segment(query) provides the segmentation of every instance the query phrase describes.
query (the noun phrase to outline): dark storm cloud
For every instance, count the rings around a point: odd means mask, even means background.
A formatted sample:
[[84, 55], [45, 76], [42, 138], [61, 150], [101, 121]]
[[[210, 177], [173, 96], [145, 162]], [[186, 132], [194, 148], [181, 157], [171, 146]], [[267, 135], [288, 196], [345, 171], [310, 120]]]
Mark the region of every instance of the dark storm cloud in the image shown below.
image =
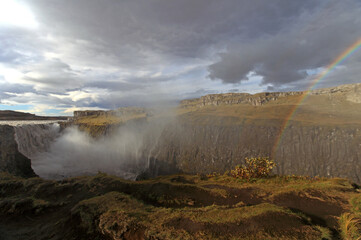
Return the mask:
[[[66, 36], [86, 40], [94, 43], [93, 50], [106, 54], [124, 57], [123, 61], [134, 63], [145, 59], [136, 59], [141, 56], [152, 58], [147, 54], [159, 54], [172, 55], [177, 57], [186, 57], [197, 58], [208, 52], [211, 45], [222, 46], [233, 40], [238, 42], [240, 37], [246, 39], [276, 34], [303, 12], [313, 9], [317, 4], [312, 1], [295, 1], [279, 0], [270, 2], [264, 0], [248, 1], [230, 0], [221, 2], [214, 0], [203, 0], [195, 1], [191, 0], [175, 1], [150, 0], [127, 1], [110, 1], [104, 2], [92, 0], [65, 1], [43, 0], [32, 1], [32, 7], [41, 22], [46, 23], [47, 31]], [[128, 55], [126, 59], [122, 53], [136, 53], [135, 56]]]
[[106, 3], [92, 0], [70, 1], [36, 0], [32, 6], [41, 22], [45, 22], [49, 32], [75, 39], [80, 39], [87, 42], [79, 42], [79, 48], [86, 47], [88, 51], [81, 51], [79, 57], [85, 59], [91, 55], [95, 56], [94, 61], [121, 66], [133, 66], [166, 65], [168, 60], [174, 63], [185, 61], [185, 59], [206, 58], [225, 49], [226, 51], [220, 54], [220, 60], [209, 66], [209, 78], [220, 79], [225, 83], [236, 83], [248, 79], [247, 75], [252, 71], [264, 77], [263, 83], [278, 85], [296, 81], [307, 77], [305, 70], [322, 67], [326, 65], [349, 44], [356, 40], [361, 35], [360, 18], [361, 13], [359, 4], [354, 1], [289, 1], [285, 0], [271, 1], [260, 0], [254, 1], [216, 1], [203, 0], [199, 1], [186, 0], [182, 1], [110, 1]]
[[360, 5], [356, 2], [349, 1], [335, 2], [330, 2], [323, 6], [316, 11], [310, 12], [306, 12], [298, 16], [294, 16], [294, 22], [285, 27], [284, 31], [277, 34], [269, 36], [244, 44], [237, 44], [229, 45], [226, 52], [219, 55], [221, 60], [209, 66], [209, 77], [212, 79], [220, 79], [226, 83], [234, 83], [248, 80], [247, 74], [253, 72], [264, 77], [263, 84], [272, 84], [278, 86], [307, 78], [306, 70], [319, 68], [327, 66], [328, 64], [361, 37], [361, 12]]

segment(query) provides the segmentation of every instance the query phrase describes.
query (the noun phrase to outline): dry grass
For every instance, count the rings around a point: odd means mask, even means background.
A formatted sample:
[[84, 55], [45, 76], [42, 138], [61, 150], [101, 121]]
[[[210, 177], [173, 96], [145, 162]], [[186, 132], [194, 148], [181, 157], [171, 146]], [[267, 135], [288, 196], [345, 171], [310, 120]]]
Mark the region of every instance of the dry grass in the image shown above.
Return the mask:
[[341, 235], [345, 240], [360, 240], [361, 238], [361, 219], [356, 217], [354, 214], [350, 213], [346, 213], [342, 214], [339, 220], [340, 225]]
[[361, 193], [350, 199], [351, 207], [350, 211], [345, 213], [340, 216], [339, 221], [341, 236], [346, 240], [360, 240], [361, 238]]
[[112, 115], [96, 115], [83, 117], [76, 119], [74, 123], [77, 124], [99, 125], [108, 125], [124, 123], [131, 120], [137, 119], [146, 118], [146, 113], [132, 113], [134, 114], [129, 114], [120, 116]]
[[226, 105], [197, 107], [179, 108], [177, 111], [178, 115], [182, 116], [188, 120], [200, 124], [209, 124], [232, 125], [244, 123], [248, 123], [264, 125], [278, 125], [283, 123], [297, 107], [297, 110], [293, 117], [294, 122], [302, 123], [302, 125], [320, 125], [320, 123], [325, 126], [361, 124], [361, 112], [357, 110], [361, 105], [344, 100], [344, 96], [333, 96], [333, 98], [323, 95], [313, 95], [308, 97], [298, 106], [302, 96], [289, 96], [281, 98], [275, 101], [271, 101], [261, 106], [254, 106], [247, 104], [242, 104]]

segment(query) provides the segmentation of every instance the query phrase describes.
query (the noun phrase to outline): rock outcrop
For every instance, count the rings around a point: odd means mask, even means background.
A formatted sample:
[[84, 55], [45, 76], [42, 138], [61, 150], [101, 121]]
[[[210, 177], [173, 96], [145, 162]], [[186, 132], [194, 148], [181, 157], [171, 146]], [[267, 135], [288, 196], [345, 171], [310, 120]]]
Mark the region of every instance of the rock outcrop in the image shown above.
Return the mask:
[[107, 117], [112, 116], [117, 116], [130, 115], [149, 114], [149, 110], [148, 112], [145, 108], [135, 107], [122, 107], [124, 108], [119, 108], [115, 110], [107, 110], [109, 111], [103, 110], [92, 110], [78, 111], [74, 111], [73, 116], [74, 114], [74, 119], [77, 119], [82, 117], [97, 116], [103, 116]]
[[276, 101], [282, 98], [290, 96], [298, 96], [307, 94], [312, 95], [325, 95], [330, 96], [331, 94], [338, 97], [345, 96], [346, 100], [356, 103], [361, 103], [361, 83], [357, 84], [351, 84], [343, 85], [335, 87], [319, 89], [313, 90], [309, 92], [304, 91], [292, 92], [267, 92], [254, 94], [242, 93], [211, 94], [203, 96], [199, 98], [184, 100], [180, 102], [180, 107], [185, 108], [211, 106], [229, 105], [240, 104], [247, 104], [255, 106], [259, 106], [263, 105], [272, 101]]
[[17, 176], [26, 177], [35, 177], [36, 175], [31, 167], [31, 160], [19, 152], [17, 143], [15, 140], [15, 131], [14, 127], [6, 125], [0, 125], [0, 171], [7, 172]]
[[320, 89], [315, 90], [311, 91], [312, 96], [313, 95], [325, 95], [337, 97], [343, 96], [347, 101], [354, 103], [361, 103], [361, 83], [357, 83], [359, 84], [351, 84], [343, 85], [335, 87]]
[[247, 104], [255, 106], [260, 106], [271, 101], [275, 101], [279, 99], [284, 97], [296, 95], [301, 95], [305, 92], [266, 92], [264, 93], [259, 93], [254, 95], [246, 93], [236, 93], [216, 94], [212, 94], [200, 97], [195, 99], [185, 100], [181, 101], [180, 106], [182, 108], [196, 107], [200, 107], [212, 105], [215, 106], [226, 105], [243, 104]]

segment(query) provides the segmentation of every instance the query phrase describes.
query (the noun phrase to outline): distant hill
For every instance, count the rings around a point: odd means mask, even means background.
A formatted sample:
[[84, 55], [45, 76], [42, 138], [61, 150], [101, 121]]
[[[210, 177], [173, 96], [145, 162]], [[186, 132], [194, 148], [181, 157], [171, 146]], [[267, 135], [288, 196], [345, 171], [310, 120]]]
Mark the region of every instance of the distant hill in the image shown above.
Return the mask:
[[34, 114], [27, 113], [14, 111], [8, 110], [0, 110], [0, 120], [66, 120], [69, 118], [67, 117], [56, 117], [42, 116], [38, 116]]

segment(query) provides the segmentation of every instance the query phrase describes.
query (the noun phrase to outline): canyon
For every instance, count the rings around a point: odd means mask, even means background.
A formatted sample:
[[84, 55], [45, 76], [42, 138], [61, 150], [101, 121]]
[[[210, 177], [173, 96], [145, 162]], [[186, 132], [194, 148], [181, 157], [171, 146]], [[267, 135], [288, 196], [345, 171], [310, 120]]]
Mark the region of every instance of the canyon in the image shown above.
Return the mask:
[[[67, 120], [0, 121], [0, 239], [205, 239], [233, 239], [347, 239], [347, 221], [360, 217], [361, 143], [361, 83], [305, 92], [245, 94], [241, 93], [209, 95], [196, 99], [182, 101], [177, 108], [167, 109], [122, 108], [109, 111], [79, 111]], [[269, 156], [276, 164], [272, 175], [265, 178], [238, 179], [228, 173], [237, 165], [243, 164], [245, 157]]]
[[[140, 179], [175, 173], [205, 174], [213, 172], [223, 173], [244, 162], [245, 157], [268, 156], [276, 162], [275, 174], [349, 178], [356, 183], [361, 183], [361, 117], [360, 108], [361, 84], [353, 84], [324, 89], [320, 89], [309, 92], [283, 92], [251, 94], [242, 93], [214, 94], [195, 99], [181, 101], [177, 109], [160, 111], [140, 108], [122, 108], [110, 111], [76, 111], [73, 120], [61, 122], [54, 128], [53, 124], [15, 126], [15, 139], [18, 145], [18, 151], [31, 160], [36, 167], [36, 153], [49, 151], [51, 144], [68, 129], [73, 127], [91, 136], [91, 143], [99, 146], [111, 145], [115, 147], [98, 147], [100, 153], [94, 153], [100, 160], [92, 160], [101, 172], [111, 168], [101, 168], [102, 161], [106, 162], [127, 161], [117, 167], [133, 169], [130, 173], [124, 174], [124, 168], [117, 172]], [[75, 162], [82, 158], [93, 158], [76, 153]], [[126, 154], [115, 153], [114, 149], [126, 149]], [[75, 154], [76, 150], [62, 149], [58, 154], [69, 151]], [[79, 143], [73, 142], [74, 148]], [[70, 162], [72, 157], [67, 154]], [[1, 140], [2, 146], [6, 140]], [[288, 118], [293, 113], [292, 119]]]
[[[240, 93], [220, 94], [214, 94], [195, 99], [182, 101], [174, 114], [160, 117], [155, 114], [142, 115], [130, 114], [127, 123], [116, 123], [120, 129], [125, 128], [135, 121], [143, 121], [143, 125], [153, 126], [164, 120], [157, 135], [145, 134], [142, 139], [143, 144], [139, 151], [149, 166], [145, 175], [154, 176], [178, 172], [193, 173], [209, 173], [214, 172], [223, 173], [244, 162], [245, 157], [270, 156], [276, 163], [275, 173], [282, 175], [298, 175], [348, 178], [358, 183], [361, 181], [361, 119], [360, 108], [361, 84], [353, 84], [324, 89], [320, 89], [309, 92], [296, 92], [262, 93], [253, 95]], [[110, 135], [114, 130], [114, 125], [92, 123], [90, 117], [83, 117], [73, 123], [96, 137]], [[287, 118], [294, 112], [292, 119]]]

